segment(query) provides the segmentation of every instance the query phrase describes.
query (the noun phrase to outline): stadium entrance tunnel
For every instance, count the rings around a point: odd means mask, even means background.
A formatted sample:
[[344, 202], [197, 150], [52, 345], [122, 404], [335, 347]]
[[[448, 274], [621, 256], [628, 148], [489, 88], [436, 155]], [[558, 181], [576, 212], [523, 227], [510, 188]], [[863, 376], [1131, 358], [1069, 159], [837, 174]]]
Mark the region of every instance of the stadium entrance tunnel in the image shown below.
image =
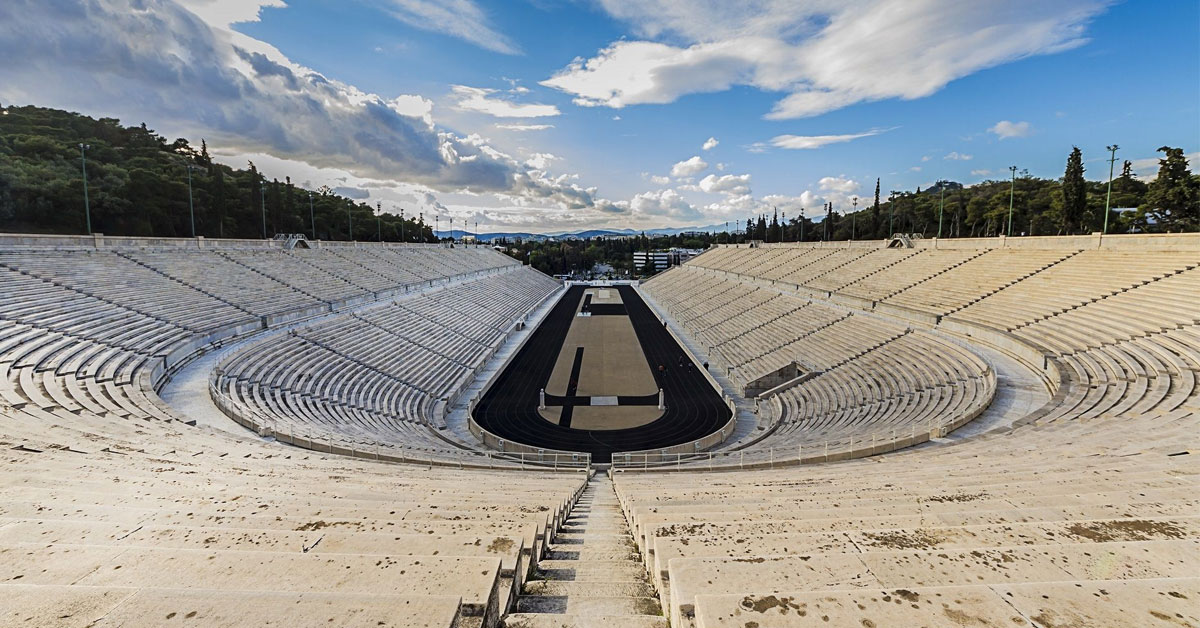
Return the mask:
[[597, 462], [609, 462], [613, 452], [658, 449], [693, 441], [720, 430], [732, 416], [728, 406], [706, 378], [702, 366], [695, 364], [631, 285], [599, 288], [579, 285], [571, 286], [475, 406], [472, 417], [480, 427], [505, 440], [537, 448], [586, 452]]

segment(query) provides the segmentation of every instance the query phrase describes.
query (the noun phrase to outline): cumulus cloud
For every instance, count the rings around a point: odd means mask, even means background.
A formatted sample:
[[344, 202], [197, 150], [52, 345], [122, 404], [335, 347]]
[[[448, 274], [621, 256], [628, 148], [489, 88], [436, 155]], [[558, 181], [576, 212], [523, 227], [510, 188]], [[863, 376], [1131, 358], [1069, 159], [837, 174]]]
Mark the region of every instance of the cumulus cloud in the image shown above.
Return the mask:
[[[812, 116], [857, 103], [893, 98], [912, 99], [928, 96], [952, 81], [983, 69], [1030, 56], [1053, 53], [1082, 45], [1088, 20], [1106, 8], [1109, 0], [1065, 0], [1049, 3], [1032, 0], [984, 0], [962, 3], [925, 0], [752, 0], [734, 3], [716, 0], [599, 0], [601, 6], [615, 17], [629, 23], [641, 40], [619, 40], [588, 58], [578, 58], [542, 83], [571, 94], [578, 105], [620, 108], [631, 105], [668, 103], [688, 94], [722, 91], [739, 84], [785, 94], [766, 117], [780, 119]], [[929, 45], [928, 33], [938, 33], [936, 45]]]
[[609, 204], [599, 208], [594, 193], [571, 182], [529, 173], [520, 161], [498, 150], [476, 134], [464, 136], [435, 126], [430, 101], [417, 95], [402, 95], [391, 98], [365, 92], [295, 63], [269, 45], [227, 28], [228, 23], [257, 15], [258, 7], [279, 4], [260, 1], [247, 10], [234, 10], [232, 0], [213, 0], [205, 6], [212, 23], [172, 0], [93, 0], [84, 4], [44, 2], [40, 0], [10, 0], [0, 4], [0, 58], [19, 59], [23, 62], [0, 64], [0, 98], [5, 102], [27, 102], [102, 115], [114, 115], [170, 129], [171, 134], [200, 138], [239, 154], [263, 153], [361, 177], [401, 181], [435, 190], [505, 195], [567, 207], [609, 210]]
[[444, 34], [464, 40], [485, 49], [505, 54], [520, 54], [518, 48], [505, 36], [493, 29], [487, 16], [479, 6], [471, 0], [385, 0], [383, 4], [384, 10], [397, 19], [415, 28]]
[[675, 163], [671, 170], [671, 176], [676, 178], [693, 176], [707, 169], [708, 165], [700, 156], [694, 156], [686, 160]]
[[1002, 140], [1010, 138], [1019, 138], [1028, 137], [1032, 132], [1032, 128], [1029, 122], [1026, 121], [1014, 122], [1006, 120], [1001, 120], [987, 130], [989, 132], [995, 134]]
[[628, 204], [634, 215], [638, 217], [644, 217], [667, 218], [681, 220], [692, 220], [700, 218], [702, 215], [700, 211], [680, 195], [675, 189], [645, 192], [634, 196]]
[[967, 161], [972, 159], [974, 155], [967, 154], [963, 154], [953, 151], [943, 157], [944, 160], [950, 160]]
[[524, 162], [526, 166], [538, 170], [546, 170], [552, 162], [559, 159], [557, 156], [549, 153], [536, 153]]
[[516, 103], [506, 99], [493, 97], [500, 91], [495, 89], [471, 87], [460, 85], [454, 85], [451, 92], [456, 99], [456, 107], [462, 110], [483, 113], [496, 117], [515, 118], [529, 118], [557, 116], [561, 113], [556, 106], [541, 104], [526, 104]]
[[339, 186], [332, 189], [334, 193], [351, 199], [360, 200], [364, 200], [370, 198], [371, 195], [369, 190], [353, 187]]
[[664, 186], [670, 183], [670, 178], [666, 176], [658, 175], [651, 175], [648, 173], [643, 173], [643, 176], [647, 178], [650, 182], [656, 185]]
[[716, 147], [720, 142], [714, 137], [710, 137], [704, 142], [702, 146], [702, 150], [708, 151]]
[[770, 140], [771, 145], [780, 148], [801, 150], [802, 149], [816, 149], [829, 144], [842, 143], [887, 132], [892, 129], [872, 129], [864, 132], [853, 134], [805, 136], [792, 135], [788, 134], [776, 136]]
[[749, 194], [751, 190], [749, 184], [751, 175], [747, 174], [737, 175], [723, 175], [719, 176], [711, 174], [702, 179], [699, 183], [699, 189], [707, 193], [720, 193], [738, 196]]

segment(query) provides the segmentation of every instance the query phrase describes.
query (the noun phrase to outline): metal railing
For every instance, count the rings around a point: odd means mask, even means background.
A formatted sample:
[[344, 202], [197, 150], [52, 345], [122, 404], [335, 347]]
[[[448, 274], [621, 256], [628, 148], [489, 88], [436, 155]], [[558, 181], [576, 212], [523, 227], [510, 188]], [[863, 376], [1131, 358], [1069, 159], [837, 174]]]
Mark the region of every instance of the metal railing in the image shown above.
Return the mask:
[[580, 452], [537, 451], [533, 452], [513, 451], [508, 452], [464, 449], [445, 449], [412, 447], [396, 443], [345, 435], [309, 427], [299, 428], [293, 424], [266, 417], [221, 393], [218, 381], [219, 376], [215, 371], [209, 381], [209, 393], [214, 403], [226, 416], [263, 437], [272, 437], [277, 441], [317, 452], [388, 462], [457, 468], [557, 471], [585, 471], [591, 468], [591, 455]]

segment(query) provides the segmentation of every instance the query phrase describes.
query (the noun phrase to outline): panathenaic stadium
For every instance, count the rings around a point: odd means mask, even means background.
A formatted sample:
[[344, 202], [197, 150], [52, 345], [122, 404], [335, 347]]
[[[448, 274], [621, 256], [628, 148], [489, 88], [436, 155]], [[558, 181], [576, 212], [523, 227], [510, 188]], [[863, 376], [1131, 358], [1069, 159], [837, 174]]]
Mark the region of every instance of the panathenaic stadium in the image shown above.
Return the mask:
[[1000, 238], [719, 246], [644, 283], [565, 284], [489, 249], [472, 246], [0, 235], [0, 487], [0, 626], [422, 626], [765, 628], [800, 626], [1003, 627], [1200, 626], [1200, 237], [1195, 234]]

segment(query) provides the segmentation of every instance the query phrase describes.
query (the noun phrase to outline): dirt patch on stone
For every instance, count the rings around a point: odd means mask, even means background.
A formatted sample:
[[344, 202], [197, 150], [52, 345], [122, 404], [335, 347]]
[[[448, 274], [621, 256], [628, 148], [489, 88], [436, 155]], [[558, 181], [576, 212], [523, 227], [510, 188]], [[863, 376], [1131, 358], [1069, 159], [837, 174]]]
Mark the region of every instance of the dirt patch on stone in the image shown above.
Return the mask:
[[988, 496], [985, 492], [975, 493], [965, 493], [961, 492], [947, 495], [937, 495], [924, 498], [920, 501], [944, 503], [951, 502], [970, 502], [984, 499]]
[[514, 547], [514, 542], [510, 539], [501, 537], [497, 537], [488, 545], [487, 550], [490, 553], [497, 553], [504, 554], [509, 552]]
[[757, 598], [746, 596], [741, 602], [741, 608], [758, 613], [765, 613], [773, 609], [778, 608], [781, 614], [785, 614], [790, 610], [799, 610], [800, 606], [793, 602], [787, 597], [780, 598], [773, 595]]
[[1173, 523], [1161, 521], [1138, 520], [1127, 520], [1076, 523], [1069, 526], [1066, 530], [1066, 534], [1096, 542], [1135, 541], [1157, 540], [1166, 538], [1175, 539], [1186, 538], [1186, 531]]
[[873, 545], [880, 547], [892, 549], [910, 549], [925, 550], [937, 548], [942, 540], [938, 535], [922, 530], [873, 532], [863, 532], [864, 538]]

